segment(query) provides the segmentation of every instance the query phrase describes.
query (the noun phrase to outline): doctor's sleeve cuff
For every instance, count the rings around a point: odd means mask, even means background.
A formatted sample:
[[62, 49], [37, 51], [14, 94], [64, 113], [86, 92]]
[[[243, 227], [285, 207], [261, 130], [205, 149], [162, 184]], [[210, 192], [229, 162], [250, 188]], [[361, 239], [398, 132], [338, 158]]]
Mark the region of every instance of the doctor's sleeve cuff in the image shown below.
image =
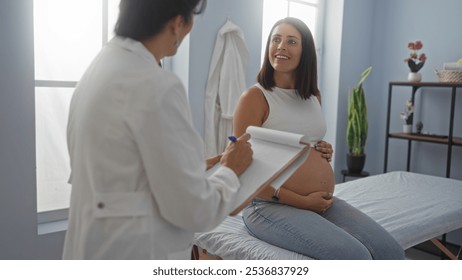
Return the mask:
[[216, 177], [221, 181], [226, 182], [227, 185], [233, 189], [231, 190], [238, 190], [240, 186], [240, 182], [238, 177], [234, 172], [233, 170], [225, 166], [221, 166], [213, 173], [212, 177]]

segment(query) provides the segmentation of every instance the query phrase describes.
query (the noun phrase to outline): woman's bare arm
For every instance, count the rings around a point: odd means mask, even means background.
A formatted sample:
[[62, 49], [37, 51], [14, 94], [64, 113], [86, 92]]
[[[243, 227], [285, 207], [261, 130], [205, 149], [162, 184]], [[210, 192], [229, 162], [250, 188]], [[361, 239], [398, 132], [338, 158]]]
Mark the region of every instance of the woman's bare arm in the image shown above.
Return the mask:
[[233, 131], [234, 135], [238, 137], [243, 134], [246, 130], [248, 126], [256, 126], [261, 127], [268, 115], [269, 111], [268, 105], [265, 99], [261, 90], [255, 87], [251, 87], [242, 94], [239, 100], [235, 110], [233, 122]]
[[[322, 212], [328, 209], [331, 205], [333, 201], [332, 198], [332, 193], [324, 192], [314, 192], [306, 196], [298, 194], [286, 188], [282, 187], [278, 193], [278, 203], [289, 205], [296, 208], [304, 209], [316, 212]], [[269, 186], [260, 193], [258, 197], [265, 200], [271, 201], [276, 191], [272, 186]]]

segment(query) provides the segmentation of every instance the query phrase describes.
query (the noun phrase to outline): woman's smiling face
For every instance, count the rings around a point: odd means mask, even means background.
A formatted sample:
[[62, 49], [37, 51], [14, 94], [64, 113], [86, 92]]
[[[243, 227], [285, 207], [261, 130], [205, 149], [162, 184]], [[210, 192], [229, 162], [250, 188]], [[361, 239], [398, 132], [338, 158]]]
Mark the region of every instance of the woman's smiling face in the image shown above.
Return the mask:
[[302, 52], [302, 48], [301, 35], [297, 29], [293, 26], [287, 23], [283, 23], [275, 27], [271, 35], [269, 50], [269, 60], [276, 73], [277, 72], [286, 72], [284, 73], [292, 72], [296, 70], [299, 64], [301, 58]]

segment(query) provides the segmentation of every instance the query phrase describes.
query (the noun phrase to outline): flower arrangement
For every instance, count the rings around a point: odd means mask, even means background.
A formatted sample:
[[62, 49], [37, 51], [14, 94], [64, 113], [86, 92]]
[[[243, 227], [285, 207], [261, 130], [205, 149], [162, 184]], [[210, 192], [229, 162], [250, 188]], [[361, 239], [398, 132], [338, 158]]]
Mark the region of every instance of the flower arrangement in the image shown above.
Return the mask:
[[409, 42], [408, 44], [408, 48], [410, 51], [410, 57], [403, 60], [408, 64], [408, 65], [411, 71], [411, 72], [416, 73], [423, 67], [427, 58], [425, 54], [425, 53], [418, 54], [418, 52], [422, 49], [423, 45], [421, 41], [417, 41], [415, 42]]
[[403, 119], [407, 125], [411, 125], [413, 121], [413, 117], [414, 107], [413, 103], [411, 99], [409, 99], [406, 103], [405, 108], [405, 112], [401, 112], [400, 115], [401, 119]]

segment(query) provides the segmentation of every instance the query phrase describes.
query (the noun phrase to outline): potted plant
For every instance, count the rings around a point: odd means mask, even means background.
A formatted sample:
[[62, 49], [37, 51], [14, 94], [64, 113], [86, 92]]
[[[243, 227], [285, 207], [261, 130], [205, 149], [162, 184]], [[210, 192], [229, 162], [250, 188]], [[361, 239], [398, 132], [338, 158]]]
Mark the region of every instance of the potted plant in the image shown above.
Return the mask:
[[366, 156], [365, 153], [365, 148], [368, 132], [367, 109], [364, 90], [362, 85], [372, 70], [372, 67], [369, 67], [361, 74], [361, 78], [357, 86], [353, 90], [349, 92], [348, 101], [348, 114], [347, 137], [347, 144], [349, 151], [347, 155], [347, 165], [350, 173], [361, 173], [364, 166]]
[[412, 99], [409, 99], [406, 103], [405, 108], [405, 112], [401, 112], [400, 115], [401, 119], [405, 121], [405, 123], [403, 126], [403, 132], [406, 133], [411, 133], [412, 130], [413, 118], [414, 107]]

